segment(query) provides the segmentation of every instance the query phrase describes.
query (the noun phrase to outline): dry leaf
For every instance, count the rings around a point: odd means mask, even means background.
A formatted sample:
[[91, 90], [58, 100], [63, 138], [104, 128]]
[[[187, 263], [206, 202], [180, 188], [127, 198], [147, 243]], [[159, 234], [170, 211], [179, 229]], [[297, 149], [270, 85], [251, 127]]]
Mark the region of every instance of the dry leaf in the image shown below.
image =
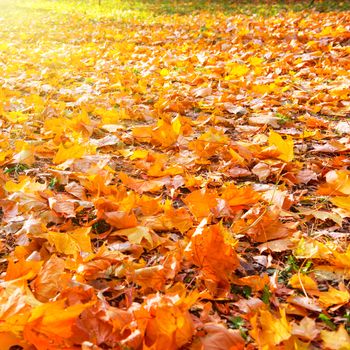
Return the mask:
[[322, 330], [321, 333], [321, 338], [325, 347], [325, 348], [335, 350], [346, 350], [350, 349], [350, 337], [348, 333], [345, 329], [344, 325], [340, 325], [337, 331], [332, 331]]
[[286, 137], [286, 139], [283, 139], [281, 135], [273, 131], [270, 131], [269, 138], [269, 146], [275, 146], [279, 152], [280, 154], [278, 158], [286, 162], [291, 162], [294, 158], [294, 144], [293, 139], [289, 136]]

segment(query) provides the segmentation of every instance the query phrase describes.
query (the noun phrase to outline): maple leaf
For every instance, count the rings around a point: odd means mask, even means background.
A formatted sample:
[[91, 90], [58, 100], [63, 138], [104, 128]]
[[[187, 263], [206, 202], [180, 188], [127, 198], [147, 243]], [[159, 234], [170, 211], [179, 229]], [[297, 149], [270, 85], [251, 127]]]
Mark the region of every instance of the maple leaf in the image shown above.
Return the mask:
[[137, 217], [133, 214], [135, 213], [130, 213], [122, 211], [112, 211], [110, 212], [105, 212], [103, 216], [107, 223], [119, 229], [128, 228], [134, 227], [138, 225]]
[[39, 301], [46, 302], [52, 298], [57, 295], [58, 292], [65, 288], [68, 284], [70, 276], [69, 274], [65, 273], [65, 264], [64, 260], [59, 258], [55, 255], [52, 255], [45, 263], [42, 267], [34, 281], [32, 283], [34, 292]]
[[150, 288], [154, 290], [162, 290], [165, 284], [166, 280], [166, 276], [165, 272], [164, 267], [160, 265], [145, 267], [144, 268], [136, 269], [130, 273], [128, 278], [132, 281], [138, 284], [145, 289]]
[[223, 290], [227, 289], [230, 276], [234, 270], [239, 264], [238, 257], [234, 249], [234, 243], [228, 231], [220, 224], [206, 226], [207, 221], [204, 218], [191, 237], [190, 243], [186, 247], [185, 251], [187, 258], [199, 267], [204, 279], [207, 280], [216, 282]]
[[318, 291], [318, 287], [316, 282], [309, 276], [305, 275], [306, 274], [296, 273], [298, 274], [293, 274], [291, 278], [289, 279], [289, 283], [293, 288], [297, 288], [302, 289], [308, 291]]
[[225, 188], [221, 196], [228, 204], [232, 210], [239, 210], [243, 208], [248, 207], [258, 202], [261, 197], [260, 194], [253, 190], [250, 186], [242, 187], [238, 187], [233, 184], [231, 184]]
[[291, 337], [291, 326], [287, 320], [285, 310], [281, 309], [279, 311], [280, 317], [275, 316], [267, 310], [262, 309], [251, 318], [252, 329], [250, 332], [251, 336], [253, 337], [260, 348], [268, 347], [272, 348]]
[[32, 299], [27, 295], [28, 289], [23, 288], [19, 285], [13, 285], [9, 284], [8, 286], [0, 291], [0, 299], [1, 303], [0, 312], [0, 318], [1, 322], [0, 329], [0, 335], [4, 337], [6, 342], [8, 337], [19, 337], [23, 339], [21, 336], [24, 328], [30, 316], [31, 307], [40, 303], [33, 298]]
[[321, 338], [323, 341], [324, 346], [328, 349], [337, 350], [346, 350], [350, 349], [350, 337], [348, 333], [345, 329], [344, 325], [340, 325], [337, 331], [332, 331], [322, 330], [321, 333]]
[[228, 349], [233, 350], [240, 350], [244, 349], [244, 341], [238, 330], [229, 330], [222, 326], [223, 325], [213, 323], [213, 324], [208, 323], [204, 325], [203, 329], [206, 333], [206, 335], [200, 338], [201, 343], [204, 348], [208, 350], [224, 350]]
[[340, 208], [344, 209], [346, 212], [350, 214], [350, 197], [348, 196], [336, 196], [330, 199], [330, 201], [335, 205]]
[[328, 291], [326, 292], [320, 292], [319, 295], [319, 302], [326, 307], [328, 307], [332, 305], [339, 305], [348, 303], [350, 299], [350, 295], [348, 291], [349, 290], [346, 290], [344, 286], [342, 286], [343, 290], [337, 290], [337, 289], [330, 286]]
[[193, 322], [188, 309], [189, 307], [187, 298], [181, 298], [176, 294], [172, 295], [170, 292], [169, 295], [162, 296], [158, 295], [148, 297], [140, 309], [134, 312], [137, 321], [141, 330], [143, 329], [145, 334], [145, 342], [147, 346], [156, 349], [177, 349], [189, 342], [193, 334], [194, 328]]
[[341, 170], [335, 171], [337, 170], [330, 170], [326, 175], [326, 179], [327, 183], [331, 186], [334, 191], [337, 191], [342, 193], [348, 195], [350, 194], [350, 181], [349, 172], [347, 171]]
[[144, 238], [148, 242], [152, 248], [153, 246], [153, 242], [151, 234], [149, 228], [142, 226], [137, 226], [132, 228], [115, 231], [112, 235], [117, 236], [115, 235], [126, 236], [131, 243], [136, 244], [140, 244]]
[[40, 261], [29, 261], [22, 259], [21, 259], [15, 263], [13, 260], [10, 260], [7, 268], [5, 280], [9, 281], [12, 280], [17, 280], [19, 279], [24, 280], [28, 280], [32, 279], [37, 275], [41, 268], [44, 262]]
[[50, 244], [54, 245], [57, 251], [61, 253], [69, 255], [71, 254], [75, 256], [81, 252], [92, 252], [91, 242], [89, 234], [92, 228], [78, 228], [71, 232], [58, 232], [48, 231], [47, 238]]
[[233, 283], [239, 285], [245, 286], [249, 286], [255, 292], [263, 290], [265, 286], [269, 285], [269, 280], [268, 276], [265, 274], [262, 276], [248, 276], [237, 279], [233, 279]]
[[295, 324], [292, 325], [292, 334], [297, 336], [305, 340], [306, 340], [310, 341], [314, 339], [319, 335], [320, 331], [317, 329], [315, 320], [312, 319], [307, 317], [305, 317], [300, 321], [299, 325]]
[[[248, 211], [245, 215], [246, 223], [243, 223], [243, 227], [242, 230], [248, 234], [254, 241], [259, 242], [264, 242], [278, 239], [283, 238], [289, 236], [294, 232], [294, 228], [285, 223], [282, 223], [279, 219], [278, 210], [270, 211], [259, 213], [254, 212], [256, 211]], [[240, 227], [241, 222], [237, 221], [234, 226], [239, 233]]]
[[33, 309], [26, 325], [25, 325], [23, 334], [25, 340], [39, 348], [53, 349], [71, 345], [69, 339], [72, 335], [72, 327], [76, 322], [79, 315], [86, 309], [92, 306], [93, 302], [85, 304], [78, 304], [67, 307], [65, 307], [65, 300], [59, 300], [57, 301], [48, 303], [37, 306]]
[[88, 151], [88, 147], [84, 145], [78, 144], [63, 144], [61, 143], [55, 156], [53, 159], [54, 164], [60, 164], [70, 159], [76, 159], [80, 158], [85, 155]]
[[13, 333], [9, 332], [0, 332], [0, 341], [4, 349], [10, 349], [16, 346], [22, 346], [20, 347], [24, 350], [30, 350], [30, 349], [32, 346], [28, 344], [27, 344], [20, 338], [15, 336]]
[[34, 193], [37, 191], [42, 191], [47, 187], [44, 185], [34, 181], [30, 177], [26, 176], [20, 176], [19, 178], [19, 182], [17, 183], [13, 181], [7, 181], [5, 184], [4, 188], [6, 191], [11, 193], [14, 192]]
[[209, 216], [212, 209], [216, 206], [217, 202], [217, 194], [214, 190], [202, 189], [195, 191], [188, 195], [184, 198], [184, 202], [189, 208], [191, 212], [197, 219]]
[[271, 130], [270, 132], [268, 141], [270, 146], [275, 146], [280, 153], [281, 154], [277, 157], [280, 159], [286, 162], [291, 162], [294, 158], [294, 144], [293, 140], [290, 135], [286, 137], [286, 140], [283, 139], [281, 135]]

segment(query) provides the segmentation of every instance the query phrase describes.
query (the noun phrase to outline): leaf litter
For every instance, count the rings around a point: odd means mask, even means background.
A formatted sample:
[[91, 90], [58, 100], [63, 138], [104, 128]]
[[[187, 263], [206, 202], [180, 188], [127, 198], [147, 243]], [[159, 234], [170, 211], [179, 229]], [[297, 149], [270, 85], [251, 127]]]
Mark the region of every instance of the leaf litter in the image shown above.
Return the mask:
[[182, 16], [162, 14], [145, 21], [136, 17], [121, 21], [106, 18], [97, 20], [75, 13], [66, 18], [50, 13], [44, 18], [32, 16], [30, 28], [4, 17], [1, 31], [0, 176], [1, 237], [0, 340], [5, 349], [155, 349], [349, 349], [349, 286], [350, 248], [348, 240], [350, 211], [349, 132], [347, 122], [350, 113], [349, 84], [349, 12], [284, 12], [268, 17], [225, 14], [201, 11]]

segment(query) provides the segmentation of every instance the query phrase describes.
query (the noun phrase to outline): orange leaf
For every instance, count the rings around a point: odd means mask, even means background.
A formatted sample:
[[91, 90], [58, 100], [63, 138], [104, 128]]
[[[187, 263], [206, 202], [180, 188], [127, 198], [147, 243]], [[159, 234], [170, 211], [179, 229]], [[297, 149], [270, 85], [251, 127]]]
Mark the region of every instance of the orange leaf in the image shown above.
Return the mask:
[[197, 219], [209, 216], [212, 210], [217, 204], [217, 195], [216, 191], [212, 190], [204, 189], [200, 189], [202, 190], [197, 190], [186, 196], [183, 201], [188, 207], [191, 212]]
[[52, 232], [52, 231], [48, 233], [48, 240], [50, 244], [54, 245], [57, 251], [61, 253], [69, 255], [71, 254], [75, 256], [81, 252], [92, 252], [91, 242], [89, 234], [91, 230], [91, 227], [86, 228], [82, 227], [75, 230], [71, 232]]
[[93, 305], [94, 301], [86, 304], [77, 304], [69, 307], [65, 307], [65, 300], [59, 300], [54, 302], [43, 304], [34, 308], [33, 309], [30, 317], [24, 329], [24, 339], [28, 342], [35, 345], [39, 349], [57, 349], [67, 347], [70, 345], [69, 339], [72, 335], [72, 328], [80, 314], [86, 309]]
[[[61, 143], [55, 156], [53, 159], [54, 164], [60, 164], [70, 159], [76, 159], [80, 158], [86, 154], [88, 153], [89, 149], [90, 148], [85, 145], [79, 144], [78, 143], [70, 144], [63, 144]], [[89, 151], [92, 151], [92, 149], [90, 146], [91, 150]]]
[[265, 274], [262, 276], [248, 276], [237, 279], [233, 279], [232, 282], [235, 284], [243, 286], [247, 286], [251, 287], [254, 292], [255, 292], [263, 290], [266, 285], [269, 285], [270, 281], [268, 276], [269, 275]]
[[304, 289], [307, 291], [318, 291], [318, 287], [316, 282], [310, 277], [304, 274], [300, 273], [296, 273], [289, 279], [289, 283], [293, 288]]
[[257, 343], [259, 348], [264, 349], [266, 346], [266, 349], [272, 348], [277, 345], [291, 337], [291, 327], [289, 323], [286, 318], [285, 310], [281, 309], [279, 310], [280, 316], [274, 315], [267, 310], [261, 309], [256, 315], [251, 318], [252, 329], [250, 333]]
[[228, 231], [224, 228], [222, 224], [218, 224], [210, 226], [206, 226], [206, 221], [204, 218], [200, 225], [198, 226], [185, 250], [187, 258], [199, 267], [204, 279], [209, 281], [213, 281], [219, 285], [224, 290], [228, 288], [230, 276], [239, 264], [237, 255], [233, 248], [234, 243]]
[[337, 191], [342, 193], [348, 195], [350, 194], [350, 179], [349, 172], [344, 170], [330, 170], [326, 175], [326, 180], [327, 182], [331, 187], [334, 191]]
[[5, 350], [10, 349], [14, 349], [19, 348], [22, 350], [30, 350], [31, 346], [27, 344], [21, 339], [15, 336], [13, 333], [9, 332], [0, 332], [0, 340], [1, 348]]
[[219, 324], [212, 323], [208, 323], [204, 325], [203, 329], [206, 333], [205, 336], [200, 338], [201, 343], [205, 350], [244, 350], [244, 340], [240, 334], [239, 330], [233, 330], [227, 329], [223, 326]]
[[261, 198], [260, 194], [253, 190], [250, 186], [244, 187], [238, 187], [231, 183], [223, 192], [221, 197], [226, 200], [229, 206], [235, 210], [239, 210], [247, 206], [250, 206], [254, 204]]
[[34, 292], [39, 301], [46, 302], [50, 300], [48, 299], [55, 297], [59, 291], [68, 285], [69, 274], [65, 274], [65, 264], [64, 260], [57, 257], [56, 255], [52, 255], [48, 261], [46, 261], [44, 265], [38, 274], [37, 278], [33, 282], [33, 286]]
[[166, 281], [166, 277], [164, 267], [160, 265], [153, 266], [137, 269], [132, 272], [128, 278], [135, 283], [139, 285], [144, 288], [150, 288], [154, 290], [162, 290], [164, 286]]
[[347, 291], [343, 285], [344, 290], [340, 290], [336, 289], [331, 286], [330, 286], [328, 291], [326, 292], [320, 292], [319, 299], [319, 301], [323, 306], [328, 307], [334, 305], [340, 305], [348, 303], [350, 299], [350, 295], [348, 291], [348, 289]]
[[130, 228], [134, 227], [138, 225], [138, 222], [136, 217], [134, 213], [129, 213], [122, 211], [113, 211], [111, 212], [105, 212], [104, 215], [106, 222], [118, 229]]
[[5, 280], [7, 281], [19, 279], [25, 280], [29, 280], [34, 278], [38, 273], [43, 265], [43, 261], [27, 261], [23, 259], [21, 259], [17, 262], [16, 263], [11, 259], [10, 258], [6, 273]]
[[178, 294], [172, 295], [171, 294], [163, 296], [158, 295], [147, 299], [140, 310], [136, 311], [135, 314], [136, 319], [139, 325], [139, 329], [144, 327], [145, 331], [145, 343], [147, 344], [147, 348], [160, 350], [163, 349], [175, 350], [180, 348], [189, 342], [193, 335], [194, 331], [194, 326], [189, 312], [188, 311], [189, 306], [186, 303], [186, 299], [181, 299]]

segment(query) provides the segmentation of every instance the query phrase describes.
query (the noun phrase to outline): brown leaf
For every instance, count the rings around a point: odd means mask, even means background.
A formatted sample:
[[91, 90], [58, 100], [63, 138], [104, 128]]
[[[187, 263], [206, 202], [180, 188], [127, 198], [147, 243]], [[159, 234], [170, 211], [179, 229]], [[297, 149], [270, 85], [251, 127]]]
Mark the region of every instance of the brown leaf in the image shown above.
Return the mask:
[[205, 350], [228, 350], [226, 349], [235, 350], [244, 350], [244, 340], [240, 334], [239, 330], [230, 330], [219, 324], [213, 324], [208, 323], [203, 326], [203, 329], [206, 335], [200, 338], [201, 343]]
[[302, 339], [310, 341], [314, 340], [319, 334], [320, 332], [317, 328], [315, 320], [312, 319], [307, 317], [305, 317], [300, 321], [299, 325], [295, 323], [292, 326], [292, 334], [297, 336]]

